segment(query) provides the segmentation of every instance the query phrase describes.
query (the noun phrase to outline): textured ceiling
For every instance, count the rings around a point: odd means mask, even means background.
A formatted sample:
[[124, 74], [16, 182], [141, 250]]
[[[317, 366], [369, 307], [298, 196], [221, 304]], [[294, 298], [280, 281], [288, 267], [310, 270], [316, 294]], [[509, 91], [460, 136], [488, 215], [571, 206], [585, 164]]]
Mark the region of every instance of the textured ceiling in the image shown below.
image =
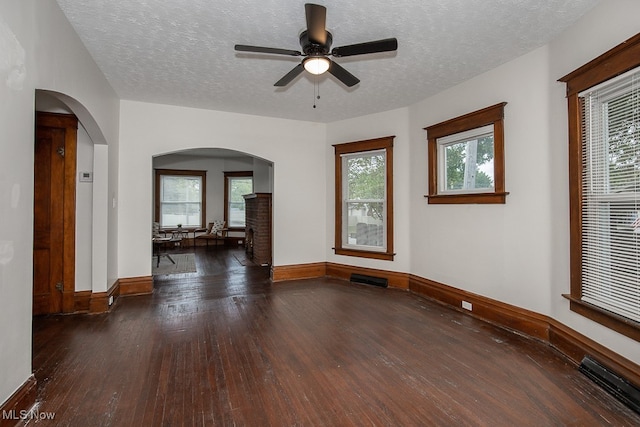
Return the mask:
[[[328, 122], [408, 106], [545, 44], [594, 6], [599, 0], [398, 0], [316, 1], [327, 7], [327, 27], [333, 36], [333, 47], [392, 37], [398, 38], [399, 49], [395, 52], [334, 59], [362, 81], [349, 89], [327, 73], [317, 78], [304, 73], [285, 88], [277, 88], [272, 85], [300, 62], [301, 58], [234, 52], [235, 43], [299, 50], [298, 34], [306, 27], [303, 0], [56, 0], [119, 97], [125, 99], [319, 122]], [[321, 99], [314, 99], [316, 79]]]

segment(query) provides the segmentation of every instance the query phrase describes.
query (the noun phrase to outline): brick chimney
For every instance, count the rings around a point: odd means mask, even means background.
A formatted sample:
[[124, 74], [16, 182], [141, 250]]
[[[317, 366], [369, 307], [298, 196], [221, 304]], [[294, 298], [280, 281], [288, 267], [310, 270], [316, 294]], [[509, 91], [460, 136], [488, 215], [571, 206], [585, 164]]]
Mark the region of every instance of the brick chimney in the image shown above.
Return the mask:
[[246, 238], [246, 250], [248, 258], [257, 264], [262, 265], [272, 265], [272, 256], [271, 252], [272, 244], [272, 197], [271, 193], [254, 193], [243, 196], [245, 200]]

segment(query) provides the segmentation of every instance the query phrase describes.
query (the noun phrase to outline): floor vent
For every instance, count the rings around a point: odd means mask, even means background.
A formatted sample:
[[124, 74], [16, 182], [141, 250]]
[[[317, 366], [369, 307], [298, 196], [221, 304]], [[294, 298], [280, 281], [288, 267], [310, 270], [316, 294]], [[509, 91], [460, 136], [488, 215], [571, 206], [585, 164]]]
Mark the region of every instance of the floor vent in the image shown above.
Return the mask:
[[640, 389], [593, 359], [589, 356], [585, 356], [582, 361], [579, 370], [596, 383], [623, 403], [638, 413], [640, 413]]
[[377, 277], [358, 274], [351, 274], [350, 281], [353, 282], [371, 285], [382, 287], [388, 287], [388, 280], [385, 278], [381, 278]]

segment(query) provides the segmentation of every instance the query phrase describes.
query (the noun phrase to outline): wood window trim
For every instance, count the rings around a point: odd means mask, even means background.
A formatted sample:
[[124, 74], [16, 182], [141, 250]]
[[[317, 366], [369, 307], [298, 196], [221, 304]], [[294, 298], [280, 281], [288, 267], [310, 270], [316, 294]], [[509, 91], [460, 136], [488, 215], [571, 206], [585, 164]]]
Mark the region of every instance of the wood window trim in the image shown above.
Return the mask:
[[[426, 196], [429, 204], [506, 204], [506, 197], [509, 193], [505, 191], [504, 131], [504, 107], [507, 103], [503, 102], [498, 104], [479, 110], [424, 128], [427, 132], [428, 150], [428, 192]], [[437, 139], [446, 136], [482, 127], [488, 125], [494, 125], [494, 191], [488, 192], [472, 192], [460, 194], [438, 194], [438, 164]]]
[[[388, 136], [379, 138], [333, 145], [335, 152], [335, 243], [334, 252], [338, 255], [351, 256], [374, 259], [393, 261], [395, 254], [393, 251], [393, 243], [394, 239], [393, 228], [393, 143], [395, 136]], [[385, 219], [386, 235], [386, 251], [383, 252], [362, 250], [342, 247], [342, 228], [343, 224], [342, 217], [342, 162], [341, 155], [346, 154], [378, 150], [385, 150], [386, 158], [385, 162], [386, 170], [386, 215]]]
[[568, 107], [569, 176], [570, 230], [570, 295], [562, 295], [570, 301], [570, 310], [590, 319], [634, 340], [640, 341], [640, 323], [624, 318], [613, 313], [582, 301], [582, 170], [583, 166], [582, 159], [581, 106], [578, 94], [587, 89], [640, 66], [640, 33], [631, 38], [563, 77], [558, 80], [565, 83]]
[[206, 227], [206, 175], [207, 171], [201, 170], [190, 170], [168, 169], [155, 169], [155, 191], [154, 222], [160, 222], [160, 184], [161, 176], [165, 175], [182, 176], [200, 176], [202, 179], [202, 200], [200, 226], [197, 228], [202, 228]]
[[229, 227], [229, 213], [228, 209], [229, 205], [229, 178], [234, 177], [253, 177], [253, 171], [229, 171], [224, 173], [224, 220], [228, 231], [233, 231], [244, 232], [246, 228], [242, 227]]

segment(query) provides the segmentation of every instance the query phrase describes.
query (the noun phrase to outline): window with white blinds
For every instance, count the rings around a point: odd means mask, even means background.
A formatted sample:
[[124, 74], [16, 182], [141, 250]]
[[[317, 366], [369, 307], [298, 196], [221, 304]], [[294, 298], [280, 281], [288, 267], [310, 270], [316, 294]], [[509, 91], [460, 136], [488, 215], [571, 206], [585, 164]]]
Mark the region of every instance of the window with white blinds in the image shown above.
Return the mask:
[[163, 169], [155, 169], [155, 221], [159, 223], [162, 228], [173, 228], [179, 226], [197, 228], [204, 227], [206, 202], [206, 171]]
[[578, 94], [582, 108], [582, 209], [582, 259], [581, 286], [582, 300], [626, 318], [640, 322], [640, 67]]

